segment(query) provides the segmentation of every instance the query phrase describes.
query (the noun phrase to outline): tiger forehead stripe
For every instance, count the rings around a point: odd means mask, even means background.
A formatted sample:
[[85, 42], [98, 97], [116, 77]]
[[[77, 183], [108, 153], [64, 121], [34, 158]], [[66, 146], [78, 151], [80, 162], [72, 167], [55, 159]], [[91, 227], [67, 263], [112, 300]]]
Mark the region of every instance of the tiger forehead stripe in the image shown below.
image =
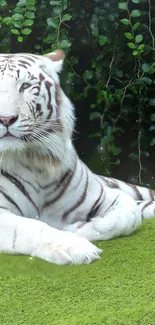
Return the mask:
[[43, 83], [41, 82], [45, 80], [45, 78], [41, 72], [39, 75], [40, 84]]
[[18, 64], [21, 63], [22, 65], [26, 65], [31, 67], [31, 64], [25, 60], [18, 60]]
[[52, 86], [53, 85], [50, 81], [46, 80], [45, 82], [45, 86], [48, 94], [48, 99], [47, 108], [52, 111], [53, 111], [53, 108], [51, 102], [51, 94], [50, 89]]
[[28, 71], [28, 75], [31, 81], [32, 80], [38, 80], [38, 78], [36, 77]]
[[[34, 60], [37, 59], [39, 58], [37, 56], [33, 58], [31, 55], [31, 57], [27, 55], [20, 55], [21, 58], [28, 60], [34, 63], [37, 62]], [[34, 59], [34, 58], [35, 58], [35, 59]]]

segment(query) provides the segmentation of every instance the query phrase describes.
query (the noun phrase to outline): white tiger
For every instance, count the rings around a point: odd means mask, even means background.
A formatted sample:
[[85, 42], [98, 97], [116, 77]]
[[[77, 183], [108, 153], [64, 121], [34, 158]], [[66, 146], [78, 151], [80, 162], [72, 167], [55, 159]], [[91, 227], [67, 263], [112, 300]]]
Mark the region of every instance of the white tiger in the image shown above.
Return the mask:
[[40, 56], [28, 54], [0, 54], [0, 191], [0, 251], [12, 254], [22, 254], [36, 256], [47, 261], [59, 264], [74, 264], [89, 263], [99, 258], [101, 250], [88, 241], [99, 240], [107, 240], [115, 237], [129, 235], [140, 226], [142, 217], [146, 218], [155, 217], [155, 192], [149, 189], [138, 187], [116, 180], [93, 174], [78, 157], [72, 144], [71, 139], [74, 123], [74, 114], [73, 105], [60, 88], [59, 78], [58, 74], [61, 70], [64, 57], [63, 51], [58, 50], [46, 56]]

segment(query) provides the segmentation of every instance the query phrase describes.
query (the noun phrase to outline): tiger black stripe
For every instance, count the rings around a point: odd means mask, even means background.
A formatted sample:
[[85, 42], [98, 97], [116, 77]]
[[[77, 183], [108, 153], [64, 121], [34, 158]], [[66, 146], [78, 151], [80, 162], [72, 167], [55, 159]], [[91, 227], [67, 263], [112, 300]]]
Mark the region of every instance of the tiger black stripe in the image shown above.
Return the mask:
[[46, 197], [50, 196], [60, 189], [60, 187], [63, 188], [64, 184], [67, 185], [69, 180], [71, 176], [71, 172], [72, 173], [69, 169], [69, 171], [67, 171], [63, 177], [58, 181], [55, 181], [46, 185], [42, 187], [41, 187], [44, 191], [51, 188], [51, 191], [47, 193], [46, 192]]
[[111, 188], [118, 189], [119, 187], [118, 183], [116, 181], [102, 177], [103, 176], [100, 176], [102, 180], [103, 178], [105, 182], [106, 182], [107, 186]]
[[153, 202], [155, 199], [155, 191], [151, 189], [149, 189], [150, 198]]
[[100, 185], [100, 193], [97, 200], [96, 200], [91, 209], [87, 215], [86, 220], [88, 222], [95, 216], [99, 213], [99, 210], [103, 202], [103, 200], [100, 204], [99, 201], [100, 201], [103, 194], [103, 185], [97, 180]]
[[81, 171], [78, 182], [74, 185], [73, 190], [76, 189], [78, 189], [82, 180], [84, 172], [84, 168], [82, 164], [81, 167]]
[[6, 200], [10, 202], [11, 204], [17, 208], [20, 213], [21, 216], [23, 216], [23, 213], [19, 207], [14, 200], [3, 191], [0, 189], [0, 193], [4, 196]]
[[40, 86], [36, 86], [36, 85], [32, 87], [31, 86], [31, 91], [34, 90], [36, 90], [35, 94], [34, 92], [33, 95], [38, 96], [40, 92]]
[[3, 207], [5, 206], [0, 206], [0, 209], [7, 210], [9, 211], [9, 208]]
[[56, 196], [57, 197], [55, 197], [49, 201], [46, 201], [43, 207], [43, 208], [47, 208], [48, 207], [54, 203], [61, 198], [63, 194], [64, 194], [70, 183], [76, 171], [77, 165], [77, 159], [76, 162], [74, 170], [71, 170], [67, 172], [66, 173], [60, 181], [59, 185], [58, 183], [58, 187], [59, 189], [60, 185], [63, 185], [61, 190], [60, 191]]
[[86, 169], [86, 180], [84, 190], [80, 198], [74, 206], [73, 206], [65, 212], [62, 216], [62, 221], [66, 221], [65, 220], [69, 214], [75, 210], [85, 201], [88, 187], [88, 173]]
[[18, 62], [26, 66], [27, 65], [29, 67], [31, 67], [31, 64], [25, 60], [18, 60]]
[[143, 196], [142, 195], [136, 186], [132, 184], [127, 183], [128, 185], [129, 186], [134, 190], [137, 200], [143, 200]]
[[[59, 180], [56, 180], [51, 182], [44, 185], [42, 185], [38, 183], [39, 187], [43, 190], [45, 190], [49, 189], [54, 186], [57, 186], [55, 187], [54, 188], [54, 192], [56, 188], [57, 189], [61, 186], [62, 186], [65, 181], [66, 183], [66, 180], [71, 171], [72, 170], [67, 170], [62, 176]], [[77, 161], [75, 161], [75, 166], [74, 166], [76, 169], [76, 165]]]
[[11, 181], [9, 182], [11, 182], [16, 185], [16, 186], [27, 198], [32, 204], [35, 208], [39, 216], [39, 210], [35, 203], [32, 199], [29, 194], [26, 190], [25, 188], [20, 181], [10, 174], [9, 173], [2, 170], [1, 169], [1, 174], [5, 177]]
[[110, 209], [110, 208], [114, 206], [114, 205], [117, 201], [117, 199], [118, 199], [120, 195], [118, 195], [110, 205], [104, 212], [105, 213], [107, 213]]
[[150, 205], [152, 204], [152, 201], [147, 201], [149, 202], [145, 203], [142, 209], [142, 213], [144, 210], [145, 209]]
[[39, 189], [38, 189], [33, 185], [35, 184], [31, 184], [33, 183], [29, 181], [23, 178], [24, 177], [17, 175], [19, 174], [14, 173], [15, 176], [20, 178], [22, 182], [26, 183], [27, 184], [31, 187], [32, 187], [34, 191], [38, 194], [40, 192]]
[[53, 108], [51, 102], [51, 95], [50, 88], [52, 87], [52, 83], [46, 80], [45, 82], [45, 86], [48, 94], [48, 101], [47, 106], [48, 110], [50, 110], [51, 111], [48, 116], [47, 118], [49, 119], [51, 115], [52, 111], [53, 113]]
[[[26, 55], [21, 55], [19, 56], [25, 60], [32, 61], [30, 62], [35, 63], [35, 60], [40, 58], [36, 57], [38, 56], [32, 55], [31, 57], [28, 55], [24, 56]], [[34, 60], [33, 58], [34, 56]]]

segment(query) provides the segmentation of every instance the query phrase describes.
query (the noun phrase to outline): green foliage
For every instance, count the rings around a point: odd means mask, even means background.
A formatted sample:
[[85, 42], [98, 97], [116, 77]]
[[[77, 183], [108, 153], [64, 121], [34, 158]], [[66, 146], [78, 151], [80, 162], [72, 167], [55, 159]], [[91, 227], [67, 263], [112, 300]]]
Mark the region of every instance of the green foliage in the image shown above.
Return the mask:
[[109, 170], [112, 164], [119, 164], [120, 149], [117, 145], [117, 138], [127, 130], [134, 132], [135, 136], [131, 141], [130, 158], [138, 161], [139, 167], [139, 179], [141, 183], [142, 159], [149, 155], [149, 147], [155, 145], [155, 127], [153, 118], [155, 101], [155, 7], [152, 0], [124, 0], [119, 2], [115, 0], [86, 0], [82, 1], [72, 0], [51, 1], [47, 0], [22, 0], [16, 1], [0, 0], [0, 17], [1, 35], [0, 52], [30, 52], [42, 54], [58, 48], [63, 48], [67, 55], [62, 82], [66, 91], [77, 103], [77, 109], [79, 100], [90, 105], [90, 119], [93, 125], [91, 136], [99, 139], [101, 148], [103, 148], [105, 170]]

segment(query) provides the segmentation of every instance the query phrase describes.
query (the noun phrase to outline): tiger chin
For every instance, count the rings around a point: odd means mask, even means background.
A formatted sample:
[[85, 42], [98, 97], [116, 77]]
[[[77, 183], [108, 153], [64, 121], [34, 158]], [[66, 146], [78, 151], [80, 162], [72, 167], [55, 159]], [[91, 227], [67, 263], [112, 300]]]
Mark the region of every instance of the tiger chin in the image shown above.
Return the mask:
[[87, 167], [78, 157], [71, 140], [75, 122], [74, 108], [71, 102], [60, 87], [59, 74], [63, 65], [64, 53], [61, 49], [43, 56], [24, 53], [10, 54], [0, 54], [0, 251], [5, 253], [31, 255], [56, 264], [87, 264], [100, 258], [101, 250], [90, 242], [97, 240], [108, 240], [116, 237], [129, 235], [139, 227], [143, 218], [155, 218], [155, 191], [149, 189], [128, 184], [118, 180], [94, 174]]

